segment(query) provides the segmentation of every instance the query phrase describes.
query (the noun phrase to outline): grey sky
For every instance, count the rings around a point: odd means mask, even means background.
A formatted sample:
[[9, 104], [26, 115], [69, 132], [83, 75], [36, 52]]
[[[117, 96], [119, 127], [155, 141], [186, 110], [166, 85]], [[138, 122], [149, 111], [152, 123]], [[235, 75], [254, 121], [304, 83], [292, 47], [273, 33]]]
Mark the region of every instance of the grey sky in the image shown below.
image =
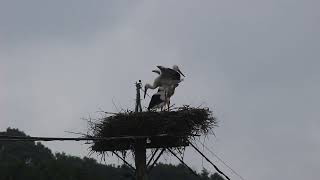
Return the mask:
[[[150, 81], [156, 76], [150, 71], [157, 65], [171, 66], [177, 63], [186, 75], [185, 80], [177, 90], [172, 102], [178, 105], [185, 104], [199, 105], [204, 103], [212, 109], [220, 121], [220, 127], [216, 129], [216, 136], [209, 139], [208, 145], [247, 179], [311, 179], [319, 178], [320, 126], [319, 118], [320, 86], [319, 80], [320, 54], [320, 11], [320, 1], [310, 0], [291, 0], [193, 1], [94, 1], [69, 0], [43, 1], [38, 0], [18, 1], [10, 1], [0, 0], [0, 130], [4, 130], [9, 126], [18, 128], [31, 135], [42, 136], [75, 136], [63, 132], [68, 130], [86, 132], [87, 124], [80, 118], [97, 115], [99, 108], [108, 111], [118, 111], [112, 101], [120, 108], [132, 108], [134, 104], [134, 81], [141, 79], [145, 82]], [[88, 153], [88, 146], [80, 143], [55, 143], [44, 143], [54, 150], [82, 156]], [[201, 158], [192, 151], [188, 151], [187, 163], [198, 169], [202, 168]], [[219, 164], [222, 169], [236, 179], [226, 168]], [[215, 172], [208, 164], [204, 164], [210, 171]]]

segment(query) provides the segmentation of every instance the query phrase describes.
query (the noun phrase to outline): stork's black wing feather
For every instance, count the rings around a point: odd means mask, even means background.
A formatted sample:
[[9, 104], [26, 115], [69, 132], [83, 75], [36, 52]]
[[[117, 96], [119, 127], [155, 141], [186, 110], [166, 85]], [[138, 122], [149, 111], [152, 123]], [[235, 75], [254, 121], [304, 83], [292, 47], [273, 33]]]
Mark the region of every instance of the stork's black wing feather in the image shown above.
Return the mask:
[[166, 68], [162, 66], [157, 66], [160, 70], [161, 71], [161, 75], [164, 79], [179, 80], [181, 79], [181, 77], [180, 73], [170, 68]]
[[149, 110], [153, 108], [157, 105], [163, 102], [162, 98], [161, 100], [161, 95], [156, 93], [156, 94], [153, 95], [149, 104], [148, 109]]

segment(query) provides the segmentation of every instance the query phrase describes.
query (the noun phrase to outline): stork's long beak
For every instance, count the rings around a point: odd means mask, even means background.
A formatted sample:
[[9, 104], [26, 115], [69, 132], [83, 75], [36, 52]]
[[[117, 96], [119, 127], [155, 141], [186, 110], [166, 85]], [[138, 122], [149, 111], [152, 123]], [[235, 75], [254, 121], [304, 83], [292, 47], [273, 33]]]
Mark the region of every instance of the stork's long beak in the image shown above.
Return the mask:
[[148, 88], [145, 88], [144, 93], [144, 98], [145, 100], [147, 89]]
[[185, 77], [185, 76], [180, 70], [179, 68], [178, 71], [181, 75]]

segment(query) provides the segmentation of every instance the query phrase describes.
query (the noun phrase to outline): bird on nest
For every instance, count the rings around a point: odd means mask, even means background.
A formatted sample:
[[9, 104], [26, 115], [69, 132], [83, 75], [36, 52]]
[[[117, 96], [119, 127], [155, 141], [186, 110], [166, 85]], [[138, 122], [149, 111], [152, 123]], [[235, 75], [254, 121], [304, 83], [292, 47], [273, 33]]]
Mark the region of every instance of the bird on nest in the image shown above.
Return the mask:
[[175, 90], [175, 89], [178, 85], [179, 84], [175, 84], [170, 87], [170, 88], [166, 90], [164, 87], [160, 87], [158, 88], [158, 92], [152, 95], [148, 108], [149, 112], [152, 109], [156, 109], [160, 108], [161, 110], [162, 111], [166, 104], [168, 112], [170, 108], [170, 99], [173, 94], [174, 94]]
[[153, 84], [146, 83], [148, 84], [145, 85], [144, 94], [144, 99], [146, 95], [148, 89], [155, 89], [158, 87], [163, 87], [164, 89], [164, 91], [169, 91], [170, 88], [173, 88], [171, 87], [176, 85], [174, 84], [179, 84], [184, 79], [181, 79], [181, 75], [185, 77], [177, 65], [175, 65], [171, 68], [167, 68], [162, 66], [158, 66], [156, 67], [160, 70], [153, 70], [152, 72], [158, 73], [160, 75], [154, 80]]
[[156, 66], [160, 69], [151, 71], [160, 75], [154, 80], [154, 81], [153, 85], [149, 84], [145, 84], [144, 99], [145, 97], [148, 89], [155, 89], [159, 86], [158, 92], [153, 95], [149, 104], [148, 109], [148, 110], [160, 108], [162, 110], [165, 105], [167, 105], [167, 109], [169, 110], [170, 106], [170, 99], [174, 93], [176, 88], [183, 79], [181, 79], [181, 75], [184, 76], [184, 74], [182, 73], [177, 65], [174, 65], [172, 69], [161, 66]]

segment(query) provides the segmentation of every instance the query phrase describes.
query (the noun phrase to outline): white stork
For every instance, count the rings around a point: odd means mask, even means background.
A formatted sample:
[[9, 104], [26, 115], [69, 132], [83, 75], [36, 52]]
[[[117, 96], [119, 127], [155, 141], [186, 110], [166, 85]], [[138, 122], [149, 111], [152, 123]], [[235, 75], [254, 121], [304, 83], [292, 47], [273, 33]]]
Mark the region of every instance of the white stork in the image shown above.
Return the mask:
[[152, 97], [149, 104], [148, 109], [150, 111], [152, 109], [162, 108], [160, 109], [162, 110], [166, 103], [165, 104], [166, 100], [165, 95], [165, 91], [163, 87], [159, 87], [158, 92], [152, 95]]
[[184, 79], [181, 79], [181, 75], [184, 76], [184, 74], [182, 73], [177, 65], [174, 65], [172, 69], [161, 66], [156, 66], [158, 67], [160, 71], [156, 70], [151, 71], [160, 74], [154, 81], [152, 85], [147, 83], [145, 86], [144, 95], [144, 99], [146, 95], [148, 89], [155, 89], [160, 86], [165, 88], [165, 91], [169, 91], [170, 87], [170, 86], [174, 86], [175, 84], [179, 84]]
[[149, 104], [148, 108], [149, 112], [151, 109], [161, 108], [161, 111], [166, 104], [169, 111], [170, 106], [170, 99], [173, 94], [174, 94], [175, 90], [175, 89], [178, 85], [179, 84], [174, 84], [168, 89], [167, 90], [163, 87], [159, 87], [158, 92], [153, 95]]

